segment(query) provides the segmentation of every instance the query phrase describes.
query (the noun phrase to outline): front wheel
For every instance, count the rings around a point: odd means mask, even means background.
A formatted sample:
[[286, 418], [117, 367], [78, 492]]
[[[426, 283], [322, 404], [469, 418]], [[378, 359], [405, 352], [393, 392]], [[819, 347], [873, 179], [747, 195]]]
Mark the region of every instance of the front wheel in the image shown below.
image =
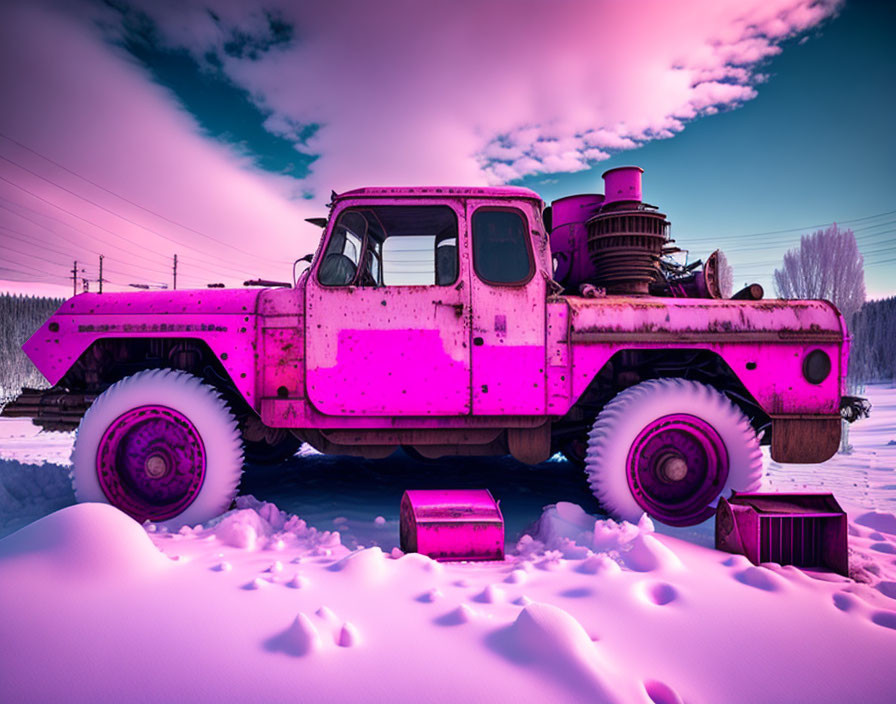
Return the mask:
[[172, 528], [204, 522], [227, 510], [236, 495], [243, 464], [242, 444], [236, 420], [227, 405], [215, 389], [186, 372], [165, 369], [143, 371], [117, 382], [97, 398], [80, 423], [72, 455], [72, 480], [77, 500], [110, 503], [140, 522], [150, 521]]
[[592, 490], [605, 507], [618, 518], [635, 522], [645, 513], [666, 524], [678, 526], [694, 525], [712, 517], [719, 496], [732, 490], [755, 491], [759, 486], [762, 469], [762, 457], [757, 438], [746, 416], [726, 397], [714, 388], [689, 380], [666, 378], [646, 381], [624, 390], [608, 403], [600, 413], [589, 435], [586, 470]]

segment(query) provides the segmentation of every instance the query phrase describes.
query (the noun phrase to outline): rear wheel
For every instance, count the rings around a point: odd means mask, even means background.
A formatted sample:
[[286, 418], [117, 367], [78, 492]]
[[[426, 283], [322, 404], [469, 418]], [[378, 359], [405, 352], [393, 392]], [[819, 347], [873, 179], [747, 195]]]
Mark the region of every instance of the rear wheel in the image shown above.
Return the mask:
[[119, 381], [97, 398], [82, 420], [78, 430], [72, 456], [72, 480], [77, 500], [110, 503], [141, 522], [148, 520], [170, 527], [204, 522], [228, 509], [237, 492], [243, 462], [242, 443], [235, 418], [217, 391], [189, 373], [165, 369], [144, 371]]
[[607, 404], [598, 417], [589, 436], [586, 470], [592, 490], [605, 507], [618, 518], [634, 522], [644, 513], [666, 524], [681, 526], [699, 524], [713, 514], [719, 496], [732, 490], [751, 491], [760, 487], [762, 456], [755, 433], [745, 415], [716, 389], [696, 382], [680, 379], [659, 379], [644, 382], [623, 391]]

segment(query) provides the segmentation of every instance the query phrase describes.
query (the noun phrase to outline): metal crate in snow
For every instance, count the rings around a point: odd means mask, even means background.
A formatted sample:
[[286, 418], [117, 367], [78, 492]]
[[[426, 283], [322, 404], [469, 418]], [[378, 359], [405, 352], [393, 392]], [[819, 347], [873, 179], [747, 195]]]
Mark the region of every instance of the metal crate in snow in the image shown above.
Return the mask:
[[826, 568], [844, 575], [848, 574], [847, 543], [847, 517], [831, 493], [740, 493], [734, 492], [730, 498], [719, 500], [716, 518], [716, 549], [743, 554], [754, 564], [769, 562], [805, 567]]

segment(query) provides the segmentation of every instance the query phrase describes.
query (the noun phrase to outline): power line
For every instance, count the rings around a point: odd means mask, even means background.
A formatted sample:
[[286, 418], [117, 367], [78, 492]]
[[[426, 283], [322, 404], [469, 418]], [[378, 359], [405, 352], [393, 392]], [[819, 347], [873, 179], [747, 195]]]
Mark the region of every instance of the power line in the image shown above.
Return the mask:
[[[0, 229], [12, 234], [7, 234], [6, 237], [27, 244], [34, 244], [34, 238], [23, 232], [4, 226], [0, 225]], [[43, 249], [56, 252], [70, 258], [78, 255], [71, 251], [64, 251], [57, 249], [46, 243], [40, 241], [39, 246]], [[146, 266], [142, 264], [134, 263], [130, 265], [143, 270], [151, 271], [158, 274], [167, 275], [165, 271]], [[84, 247], [84, 250], [98, 256], [100, 252]]]
[[[93, 234], [80, 229], [66, 222], [47, 213], [41, 213], [23, 204], [5, 199], [0, 196], [0, 200], [5, 200], [40, 217], [46, 218], [61, 225], [66, 228], [98, 242], [105, 248], [113, 247], [134, 256], [134, 249], [127, 249], [121, 246], [107, 241]], [[58, 238], [64, 235], [63, 234], [7, 206], [0, 204], [0, 208], [5, 210]], [[93, 250], [86, 246], [80, 245], [86, 250], [98, 255], [99, 251]], [[151, 263], [157, 263], [143, 255], [139, 255], [141, 259]], [[162, 258], [167, 260], [167, 255], [159, 255]], [[18, 231], [22, 235], [31, 237], [25, 233]]]
[[[178, 222], [129, 199], [97, 183], [75, 171], [55, 161], [18, 141], [0, 132], [0, 136], [62, 169], [78, 178], [111, 195], [169, 223], [203, 237], [218, 244], [230, 248], [239, 253], [267, 261], [272, 262], [276, 261], [230, 244], [196, 229]], [[65, 191], [123, 219], [167, 239], [167, 237], [106, 208], [79, 194], [72, 191], [7, 157], [0, 155], [0, 158]]]
[[[730, 235], [734, 237], [758, 237], [762, 236], [780, 234], [824, 228], [831, 226], [831, 222], [826, 223], [806, 226], [766, 232], [754, 233], [746, 233], [738, 235]], [[864, 221], [884, 216], [896, 214], [896, 210], [892, 210], [881, 213], [848, 220], [837, 221], [837, 225]]]
[[[45, 203], [69, 215], [130, 244], [133, 244], [125, 237], [115, 232], [93, 222], [64, 208], [18, 184], [0, 175], [1, 180]], [[219, 265], [206, 264], [204, 268], [209, 271], [218, 271], [217, 276], [223, 275], [234, 278], [244, 277], [246, 272]], [[219, 267], [222, 269], [226, 268], [235, 273], [231, 273], [221, 274]], [[166, 258], [169, 255], [153, 250], [148, 250]], [[202, 254], [204, 253], [199, 250], [195, 250]]]
[[[741, 245], [730, 247], [722, 246], [718, 247], [723, 250], [726, 254], [741, 252], [751, 252], [760, 249], [768, 249], [781, 251], [800, 247], [800, 240], [793, 239], [772, 244], [759, 243], [750, 245]], [[888, 235], [892, 235], [895, 231], [891, 229], [864, 235], [860, 234], [856, 235], [856, 240], [859, 246], [876, 246], [890, 242]], [[896, 220], [886, 223], [882, 223], [878, 226], [891, 225], [896, 224]]]
[[[115, 244], [106, 241], [56, 219], [51, 216], [47, 215], [45, 216], [55, 220], [61, 224], [74, 230], [74, 231], [98, 241], [106, 248], [112, 247], [129, 255], [133, 256], [133, 252]], [[0, 225], [0, 229], [20, 235], [20, 237], [15, 237], [15, 235], [7, 235], [7, 236], [29, 245], [34, 243], [34, 237], [22, 231]], [[169, 276], [170, 271], [152, 267], [142, 263], [124, 261], [123, 263], [141, 270], [149, 271], [166, 278]], [[0, 208], [5, 209], [48, 232], [55, 237], [61, 237], [59, 233], [7, 207], [0, 204]], [[201, 266], [192, 267], [205, 274], [210, 278], [217, 278], [219, 277], [244, 279], [246, 274], [242, 273], [240, 277], [235, 277], [231, 274], [207, 271]], [[100, 252], [79, 244], [84, 250], [98, 256]], [[63, 252], [59, 250], [54, 250], [68, 257], [75, 256], [72, 252]], [[40, 242], [42, 248], [53, 250], [50, 245]], [[146, 262], [152, 261], [144, 258]], [[199, 280], [198, 276], [195, 280]]]

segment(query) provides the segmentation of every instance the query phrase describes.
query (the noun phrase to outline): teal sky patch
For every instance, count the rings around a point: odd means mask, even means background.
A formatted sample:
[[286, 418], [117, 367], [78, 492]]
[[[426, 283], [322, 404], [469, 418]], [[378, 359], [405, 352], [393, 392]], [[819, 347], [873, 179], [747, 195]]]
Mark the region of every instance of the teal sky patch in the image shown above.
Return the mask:
[[[251, 158], [258, 167], [271, 172], [301, 179], [308, 175], [310, 165], [316, 157], [298, 152], [294, 146], [303, 144], [315, 134], [318, 125], [290, 125], [296, 135], [294, 140], [267, 130], [264, 125], [271, 113], [255, 104], [247, 91], [233, 83], [222, 70], [220, 57], [212, 50], [204, 54], [205, 63], [201, 65], [187, 50], [167, 47], [160, 41], [156, 25], [146, 14], [120, 3], [107, 2], [121, 17], [120, 34], [115, 41], [149, 71], [154, 81], [171, 91], [184, 108], [193, 116], [207, 135], [234, 147]], [[275, 16], [267, 15], [270, 32], [260, 36], [236, 30], [231, 31], [223, 46], [224, 53], [233, 58], [254, 60], [276, 46], [289, 44], [293, 39], [293, 28]], [[218, 18], [211, 14], [212, 20], [219, 22]]]

